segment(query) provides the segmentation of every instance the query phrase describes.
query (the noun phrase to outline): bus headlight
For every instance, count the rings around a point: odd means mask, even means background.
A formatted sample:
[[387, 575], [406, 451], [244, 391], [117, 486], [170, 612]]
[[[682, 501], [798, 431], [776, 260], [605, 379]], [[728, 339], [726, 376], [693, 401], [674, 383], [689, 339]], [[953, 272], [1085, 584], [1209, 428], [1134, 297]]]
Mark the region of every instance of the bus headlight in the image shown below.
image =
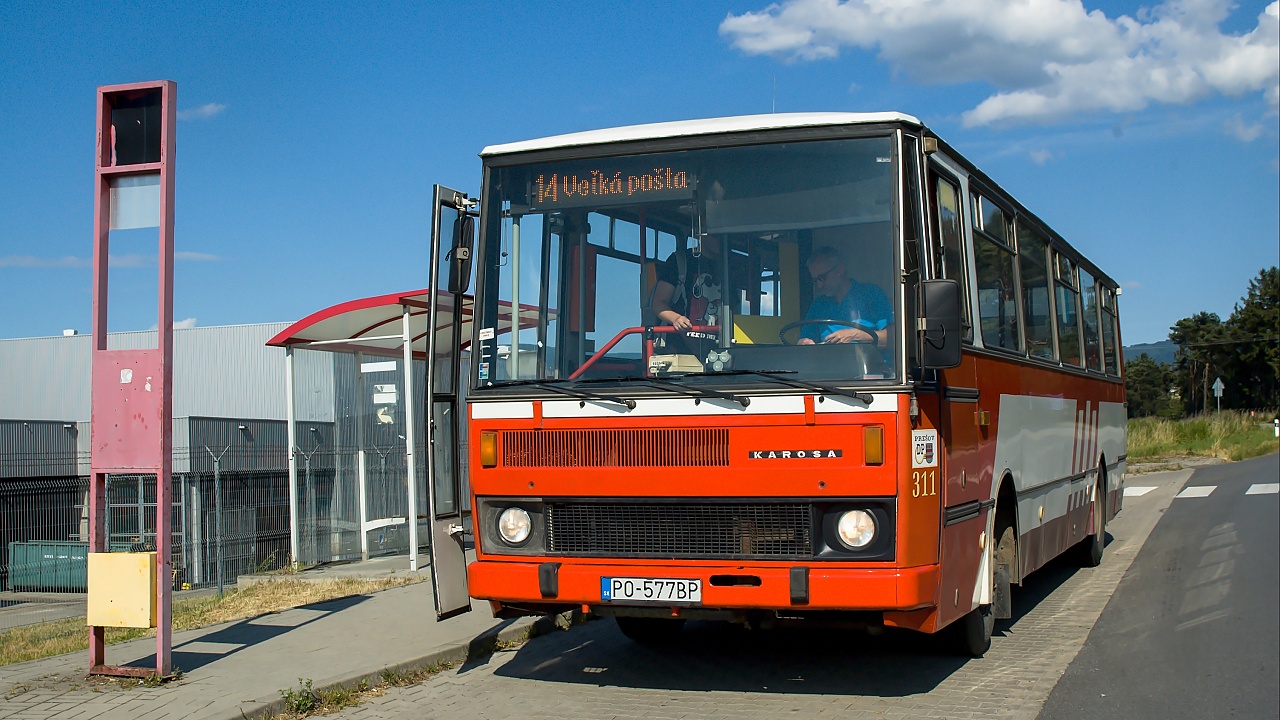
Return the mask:
[[837, 535], [840, 542], [848, 549], [857, 551], [866, 548], [875, 538], [877, 530], [875, 520], [871, 514], [864, 510], [856, 509], [844, 512], [840, 517], [837, 526]]
[[502, 512], [497, 521], [499, 536], [510, 545], [519, 545], [529, 538], [532, 528], [532, 523], [529, 513], [524, 509], [517, 507], [509, 507]]

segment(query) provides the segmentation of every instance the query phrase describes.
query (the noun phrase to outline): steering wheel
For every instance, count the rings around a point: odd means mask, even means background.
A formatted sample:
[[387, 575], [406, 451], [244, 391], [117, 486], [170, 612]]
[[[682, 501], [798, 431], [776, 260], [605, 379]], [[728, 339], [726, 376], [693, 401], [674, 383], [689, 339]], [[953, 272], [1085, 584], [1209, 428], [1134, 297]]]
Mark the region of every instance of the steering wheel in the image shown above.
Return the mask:
[[[811, 325], [834, 325], [862, 330], [866, 331], [864, 327], [853, 322], [834, 319], [806, 319], [790, 323], [781, 328], [778, 335], [780, 343], [787, 345], [796, 345], [787, 340], [785, 336], [788, 332], [796, 328]], [[874, 344], [874, 341], [866, 340], [851, 340], [849, 344]]]

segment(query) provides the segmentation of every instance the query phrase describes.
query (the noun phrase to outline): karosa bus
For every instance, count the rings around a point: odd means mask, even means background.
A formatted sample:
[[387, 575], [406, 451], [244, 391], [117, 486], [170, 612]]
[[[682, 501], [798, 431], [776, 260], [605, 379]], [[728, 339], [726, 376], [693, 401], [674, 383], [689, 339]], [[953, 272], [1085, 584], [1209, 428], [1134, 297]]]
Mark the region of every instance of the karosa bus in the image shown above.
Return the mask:
[[[632, 639], [653, 640], [675, 633], [686, 619], [723, 619], [766, 626], [780, 618], [843, 618], [934, 633], [950, 627], [961, 650], [980, 655], [989, 647], [994, 619], [1010, 616], [1010, 587], [1058, 555], [1072, 550], [1088, 566], [1101, 562], [1107, 522], [1120, 508], [1127, 447], [1116, 284], [979, 170], [908, 115], [819, 113], [738, 117], [615, 128], [489, 147], [482, 152], [485, 184], [478, 200], [438, 185], [433, 220], [430, 363], [432, 554], [438, 616], [463, 612], [479, 597], [500, 617], [583, 608], [612, 617]], [[811, 275], [818, 255], [865, 292], [882, 292], [892, 317], [848, 343], [822, 343], [823, 333], [859, 325], [855, 317], [815, 317], [811, 309], [822, 277]], [[660, 275], [700, 301], [687, 335], [658, 320], [652, 303]], [[473, 518], [475, 559], [468, 564], [463, 518]], [[459, 463], [466, 462], [471, 494], [462, 498]], [[468, 432], [468, 457], [456, 458], [459, 432]], [[458, 338], [469, 313], [473, 337]], [[475, 278], [474, 304], [463, 298]], [[462, 365], [459, 340], [471, 345]]]

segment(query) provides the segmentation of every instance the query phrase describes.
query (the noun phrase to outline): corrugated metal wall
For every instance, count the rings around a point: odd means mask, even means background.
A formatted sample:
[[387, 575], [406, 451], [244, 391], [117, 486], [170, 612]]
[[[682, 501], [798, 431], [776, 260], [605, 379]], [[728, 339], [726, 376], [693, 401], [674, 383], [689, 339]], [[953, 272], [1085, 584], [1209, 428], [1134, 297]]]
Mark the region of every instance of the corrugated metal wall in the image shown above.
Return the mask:
[[[263, 324], [180, 329], [174, 332], [174, 417], [217, 417], [283, 421], [287, 418], [284, 349], [265, 346], [266, 341], [289, 325], [285, 323]], [[0, 340], [0, 418], [11, 419], [89, 423], [92, 337], [80, 336]], [[298, 420], [333, 422], [333, 354], [313, 351], [298, 351], [295, 362], [296, 396]], [[109, 334], [109, 349], [155, 348], [156, 331]]]
[[90, 369], [92, 342], [91, 336], [71, 336], [9, 340], [0, 340], [0, 418], [11, 419], [89, 423], [90, 419]]
[[70, 422], [0, 420], [0, 478], [11, 478], [35, 476], [73, 476], [79, 474], [78, 425]]

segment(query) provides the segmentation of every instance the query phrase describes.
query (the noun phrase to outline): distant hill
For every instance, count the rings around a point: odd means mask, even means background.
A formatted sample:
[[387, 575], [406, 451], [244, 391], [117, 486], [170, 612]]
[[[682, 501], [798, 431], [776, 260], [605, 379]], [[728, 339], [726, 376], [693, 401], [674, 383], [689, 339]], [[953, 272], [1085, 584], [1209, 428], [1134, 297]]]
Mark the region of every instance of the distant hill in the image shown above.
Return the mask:
[[1130, 346], [1125, 346], [1123, 350], [1125, 360], [1129, 361], [1137, 358], [1144, 353], [1157, 362], [1173, 364], [1178, 346], [1174, 342], [1166, 340], [1161, 342], [1137, 344]]

